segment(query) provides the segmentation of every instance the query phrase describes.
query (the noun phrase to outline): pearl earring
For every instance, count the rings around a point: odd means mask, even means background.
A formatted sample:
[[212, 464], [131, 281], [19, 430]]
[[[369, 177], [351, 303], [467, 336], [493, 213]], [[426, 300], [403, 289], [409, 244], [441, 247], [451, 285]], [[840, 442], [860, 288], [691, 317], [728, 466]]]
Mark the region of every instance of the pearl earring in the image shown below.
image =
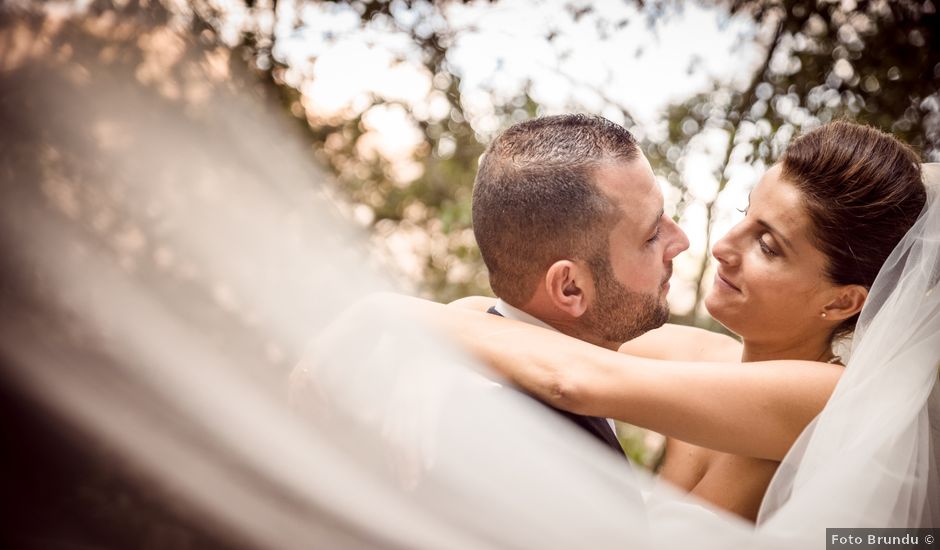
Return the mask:
[[827, 315], [824, 311], [821, 315], [822, 318], [826, 318], [827, 316]]

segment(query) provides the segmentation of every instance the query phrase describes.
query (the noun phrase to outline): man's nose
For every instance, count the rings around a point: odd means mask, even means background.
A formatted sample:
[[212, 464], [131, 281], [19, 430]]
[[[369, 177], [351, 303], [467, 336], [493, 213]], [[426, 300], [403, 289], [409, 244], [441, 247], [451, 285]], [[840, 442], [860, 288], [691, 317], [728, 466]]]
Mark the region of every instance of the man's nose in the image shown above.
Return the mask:
[[689, 241], [688, 237], [682, 229], [675, 222], [670, 219], [669, 222], [671, 224], [675, 234], [673, 239], [666, 251], [665, 258], [666, 261], [670, 261], [676, 256], [689, 248]]

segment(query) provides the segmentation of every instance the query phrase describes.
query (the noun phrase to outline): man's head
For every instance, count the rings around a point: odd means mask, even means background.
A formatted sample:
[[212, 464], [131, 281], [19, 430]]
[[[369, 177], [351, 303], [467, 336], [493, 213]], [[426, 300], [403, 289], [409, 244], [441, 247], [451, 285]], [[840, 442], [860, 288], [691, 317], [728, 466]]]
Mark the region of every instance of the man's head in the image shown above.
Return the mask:
[[551, 324], [563, 332], [610, 348], [664, 323], [668, 315], [665, 299], [672, 258], [688, 246], [687, 237], [663, 212], [663, 199], [650, 167], [632, 135], [626, 129], [603, 118], [583, 115], [563, 115], [532, 120], [510, 127], [491, 144], [481, 160], [473, 195], [473, 227], [495, 293], [507, 302]]

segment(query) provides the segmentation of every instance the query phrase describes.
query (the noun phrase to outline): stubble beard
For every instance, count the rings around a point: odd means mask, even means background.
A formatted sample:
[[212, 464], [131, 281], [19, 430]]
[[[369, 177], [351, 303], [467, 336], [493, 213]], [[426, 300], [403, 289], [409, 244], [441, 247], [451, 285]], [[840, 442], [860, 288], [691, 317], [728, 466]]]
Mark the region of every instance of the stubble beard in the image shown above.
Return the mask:
[[581, 320], [587, 333], [608, 343], [617, 345], [637, 337], [650, 330], [660, 327], [668, 320], [669, 310], [660, 293], [655, 295], [645, 294], [629, 290], [616, 279], [609, 261], [605, 257], [603, 261], [591, 262], [594, 275], [595, 291], [595, 303], [584, 314]]

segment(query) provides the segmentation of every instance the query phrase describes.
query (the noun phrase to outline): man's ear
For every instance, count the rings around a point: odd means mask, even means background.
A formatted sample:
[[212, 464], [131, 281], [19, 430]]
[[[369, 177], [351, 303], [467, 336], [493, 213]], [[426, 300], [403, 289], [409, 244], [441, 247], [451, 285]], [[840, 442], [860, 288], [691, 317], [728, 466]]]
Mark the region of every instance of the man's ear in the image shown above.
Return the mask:
[[559, 260], [552, 264], [546, 272], [545, 281], [549, 298], [554, 307], [566, 313], [574, 318], [579, 318], [587, 309], [593, 296], [593, 280], [590, 273], [584, 265], [570, 260]]
[[860, 285], [845, 285], [836, 288], [836, 295], [823, 309], [827, 320], [834, 321], [841, 321], [854, 315], [861, 310], [868, 296], [868, 289]]

